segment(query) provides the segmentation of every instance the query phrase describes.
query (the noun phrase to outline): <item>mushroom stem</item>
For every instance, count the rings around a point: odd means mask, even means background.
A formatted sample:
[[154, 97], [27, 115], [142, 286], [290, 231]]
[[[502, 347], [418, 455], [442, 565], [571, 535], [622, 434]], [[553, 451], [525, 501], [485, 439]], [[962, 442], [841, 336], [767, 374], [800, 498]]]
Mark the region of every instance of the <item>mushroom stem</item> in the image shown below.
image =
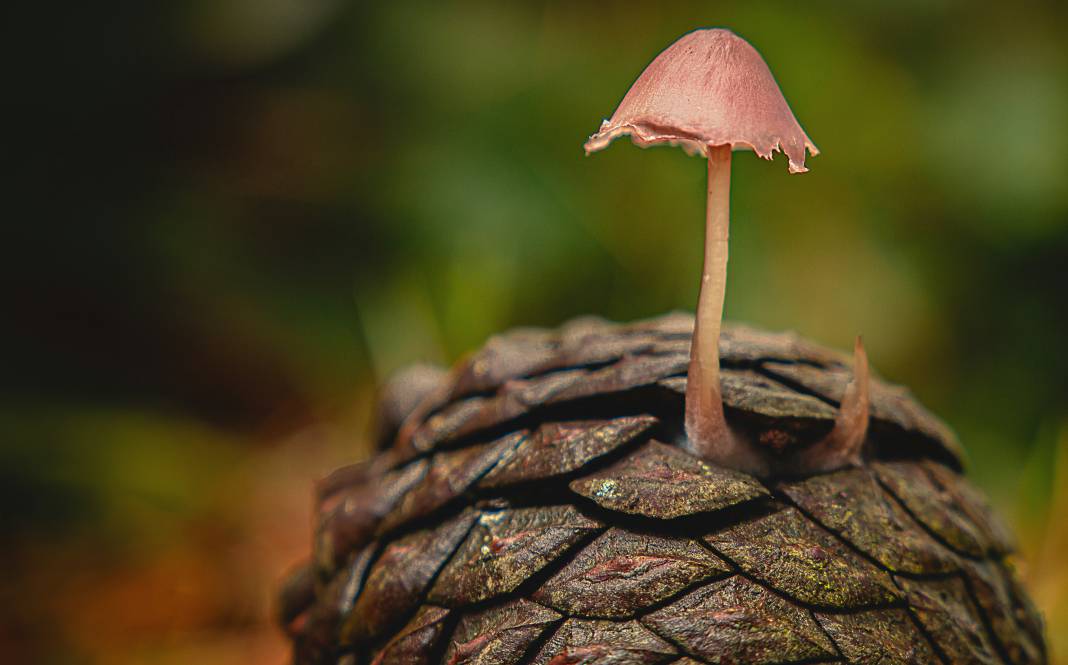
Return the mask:
[[708, 169], [705, 248], [703, 271], [691, 348], [686, 395], [685, 425], [691, 451], [707, 459], [723, 462], [734, 456], [735, 452], [730, 431], [725, 420], [721, 395], [719, 371], [720, 367], [718, 347], [724, 303], [728, 255], [731, 149], [729, 145], [708, 146]]

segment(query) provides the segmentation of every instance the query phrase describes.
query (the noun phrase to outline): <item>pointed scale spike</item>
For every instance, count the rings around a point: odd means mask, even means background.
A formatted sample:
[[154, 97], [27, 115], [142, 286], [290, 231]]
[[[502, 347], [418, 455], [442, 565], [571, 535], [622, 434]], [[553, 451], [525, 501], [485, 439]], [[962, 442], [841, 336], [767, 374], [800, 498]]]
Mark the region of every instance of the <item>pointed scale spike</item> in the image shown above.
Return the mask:
[[870, 374], [868, 360], [861, 336], [857, 335], [854, 348], [854, 375], [844, 392], [833, 428], [824, 438], [806, 450], [799, 456], [798, 465], [803, 470], [809, 472], [829, 471], [846, 466], [860, 466], [861, 452], [867, 433], [870, 416]]

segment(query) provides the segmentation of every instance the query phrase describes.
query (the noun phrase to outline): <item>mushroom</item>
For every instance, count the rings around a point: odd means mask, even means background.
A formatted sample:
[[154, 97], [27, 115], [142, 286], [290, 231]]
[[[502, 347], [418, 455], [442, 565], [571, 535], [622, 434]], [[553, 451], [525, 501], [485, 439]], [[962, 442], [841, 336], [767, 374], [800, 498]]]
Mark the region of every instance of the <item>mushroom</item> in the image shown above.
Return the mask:
[[756, 469], [763, 466], [754, 450], [738, 442], [725, 421], [720, 389], [718, 348], [725, 291], [728, 251], [730, 171], [732, 150], [750, 150], [769, 161], [776, 150], [786, 153], [790, 173], [805, 172], [806, 148], [813, 156], [819, 152], [798, 123], [761, 55], [748, 42], [727, 29], [698, 29], [683, 36], [656, 57], [632, 85], [615, 112], [585, 144], [586, 155], [601, 150], [619, 136], [628, 135], [639, 148], [660, 144], [679, 145], [690, 154], [706, 156], [708, 165], [706, 227], [704, 264], [691, 349], [685, 405], [685, 424], [689, 450], [709, 460], [734, 467]]

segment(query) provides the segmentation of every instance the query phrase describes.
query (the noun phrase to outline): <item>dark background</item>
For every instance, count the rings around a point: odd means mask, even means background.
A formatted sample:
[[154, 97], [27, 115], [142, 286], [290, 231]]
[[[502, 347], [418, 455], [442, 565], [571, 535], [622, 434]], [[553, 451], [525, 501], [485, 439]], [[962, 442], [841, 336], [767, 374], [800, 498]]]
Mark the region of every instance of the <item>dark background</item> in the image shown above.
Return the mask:
[[693, 306], [698, 283], [705, 169], [677, 149], [638, 150], [624, 141], [588, 159], [580, 148], [648, 61], [682, 33], [699, 26], [730, 26], [762, 51], [799, 120], [822, 151], [806, 175], [788, 176], [782, 156], [770, 164], [743, 153], [734, 158], [728, 318], [801, 333], [841, 349], [863, 332], [875, 369], [910, 388], [958, 431], [970, 454], [969, 472], [1021, 534], [1023, 572], [1047, 616], [1056, 654], [1068, 658], [1068, 379], [1066, 279], [1068, 245], [1068, 15], [1063, 4], [936, 2], [601, 3], [393, 2], [376, 5], [325, 0], [202, 0], [183, 3], [85, 3], [6, 10], [6, 156], [2, 277], [0, 496], [4, 534], [0, 648], [14, 663], [283, 663], [283, 640], [267, 621], [274, 582], [308, 547], [311, 479], [366, 454], [369, 401], [376, 380], [412, 360], [450, 362], [494, 332], [513, 325], [551, 325], [585, 312], [623, 320]]

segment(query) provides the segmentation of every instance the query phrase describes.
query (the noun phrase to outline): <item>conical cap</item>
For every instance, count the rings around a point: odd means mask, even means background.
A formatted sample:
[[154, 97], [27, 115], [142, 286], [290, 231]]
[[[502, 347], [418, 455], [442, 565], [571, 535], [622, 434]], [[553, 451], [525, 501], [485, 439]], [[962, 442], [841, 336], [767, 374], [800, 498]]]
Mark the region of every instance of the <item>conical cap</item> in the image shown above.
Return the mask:
[[805, 172], [805, 148], [814, 156], [818, 151], [795, 118], [766, 63], [754, 47], [727, 29], [702, 29], [686, 34], [661, 53], [638, 77], [614, 113], [584, 145], [587, 154], [603, 149], [618, 136], [629, 134], [635, 144], [641, 147], [662, 143], [679, 145], [692, 154], [707, 155], [708, 146], [730, 145], [734, 150], [749, 149], [766, 159], [771, 159], [774, 151], [779, 150], [788, 156], [790, 173]]

